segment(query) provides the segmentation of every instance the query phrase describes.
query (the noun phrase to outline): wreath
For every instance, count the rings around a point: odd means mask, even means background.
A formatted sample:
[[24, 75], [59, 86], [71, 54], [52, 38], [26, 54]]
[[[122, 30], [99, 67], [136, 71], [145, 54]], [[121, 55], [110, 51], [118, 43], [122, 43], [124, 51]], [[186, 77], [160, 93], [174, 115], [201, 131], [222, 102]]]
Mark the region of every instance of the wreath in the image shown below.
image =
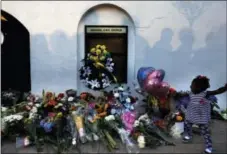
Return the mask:
[[107, 49], [105, 45], [96, 45], [96, 47], [90, 49], [90, 51], [85, 57], [84, 61], [84, 65], [80, 68], [80, 78], [85, 85], [87, 87], [94, 90], [100, 90], [105, 88], [111, 85], [112, 82], [115, 82], [116, 84], [117, 80], [116, 78], [113, 74], [114, 70], [114, 63], [110, 53]]

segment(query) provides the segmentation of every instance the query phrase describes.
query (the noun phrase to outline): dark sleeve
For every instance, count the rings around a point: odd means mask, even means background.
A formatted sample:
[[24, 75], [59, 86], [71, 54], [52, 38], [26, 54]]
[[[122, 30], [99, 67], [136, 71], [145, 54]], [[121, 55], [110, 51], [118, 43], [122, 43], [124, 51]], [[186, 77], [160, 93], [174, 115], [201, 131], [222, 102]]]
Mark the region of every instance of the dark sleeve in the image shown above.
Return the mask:
[[226, 90], [227, 92], [227, 86], [223, 86], [225, 87], [222, 87], [216, 90], [211, 91], [207, 91], [207, 96], [214, 95], [216, 95], [224, 93]]

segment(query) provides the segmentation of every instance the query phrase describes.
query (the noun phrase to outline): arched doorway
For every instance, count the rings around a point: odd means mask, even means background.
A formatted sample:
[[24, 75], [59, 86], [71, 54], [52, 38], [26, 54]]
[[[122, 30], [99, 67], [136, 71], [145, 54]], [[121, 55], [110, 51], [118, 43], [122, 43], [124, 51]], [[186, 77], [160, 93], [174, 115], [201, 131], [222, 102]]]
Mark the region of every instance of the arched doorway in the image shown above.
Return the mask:
[[[125, 46], [127, 46], [127, 60], [126, 58], [127, 64], [127, 70], [126, 68], [127, 76], [127, 83], [123, 83], [126, 84], [131, 84], [134, 79], [135, 59], [135, 26], [133, 20], [129, 14], [123, 9], [115, 5], [111, 4], [101, 4], [88, 9], [82, 16], [78, 25], [77, 50], [77, 70], [79, 70], [82, 65], [81, 60], [84, 59], [85, 54], [87, 49], [86, 45], [85, 27], [92, 26], [102, 27], [109, 26], [116, 26], [120, 27], [123, 26], [127, 27], [127, 42]], [[92, 91], [87, 88], [86, 88], [82, 82], [81, 83], [79, 76], [79, 72], [77, 75], [77, 88], [79, 92], [84, 91], [90, 92]]]
[[9, 89], [16, 90], [22, 92], [27, 92], [31, 90], [30, 66], [30, 42], [29, 33], [27, 29], [14, 17], [8, 13], [2, 10], [1, 11], [1, 32], [2, 36], [1, 45], [1, 90], [4, 91]]

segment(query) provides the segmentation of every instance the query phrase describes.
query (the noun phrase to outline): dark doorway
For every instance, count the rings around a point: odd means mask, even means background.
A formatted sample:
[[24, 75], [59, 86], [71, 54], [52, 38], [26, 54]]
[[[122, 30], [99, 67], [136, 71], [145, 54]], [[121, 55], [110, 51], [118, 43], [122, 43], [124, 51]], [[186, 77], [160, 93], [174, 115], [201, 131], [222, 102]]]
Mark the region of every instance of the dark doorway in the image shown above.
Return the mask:
[[116, 77], [119, 83], [127, 83], [127, 71], [128, 51], [127, 53], [128, 47], [128, 27], [126, 26], [98, 26], [86, 25], [85, 28], [85, 55], [87, 55], [87, 52], [98, 44], [106, 46], [109, 52], [111, 52], [111, 55], [115, 64], [114, 71], [115, 69], [114, 74]]
[[2, 39], [1, 46], [1, 90], [4, 91], [10, 89], [22, 92], [27, 92], [31, 90], [30, 64], [30, 42], [29, 33], [27, 29], [15, 18], [13, 16], [2, 10], [1, 11], [1, 32], [3, 36], [0, 38]]

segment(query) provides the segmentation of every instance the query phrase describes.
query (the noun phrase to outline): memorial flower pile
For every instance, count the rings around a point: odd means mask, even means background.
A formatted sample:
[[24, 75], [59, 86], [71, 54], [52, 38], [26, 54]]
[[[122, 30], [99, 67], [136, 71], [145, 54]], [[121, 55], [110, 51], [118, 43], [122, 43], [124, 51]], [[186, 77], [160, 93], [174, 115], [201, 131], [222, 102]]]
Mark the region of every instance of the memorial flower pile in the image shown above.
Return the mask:
[[[103, 91], [98, 97], [85, 91], [78, 95], [76, 90], [71, 89], [59, 94], [43, 91], [41, 96], [34, 95], [30, 93], [24, 94], [21, 102], [15, 103], [15, 93], [8, 91], [5, 95], [5, 102], [1, 108], [2, 139], [12, 137], [17, 141], [15, 146], [19, 147], [32, 144], [37, 146], [37, 152], [42, 152], [44, 146], [48, 144], [56, 148], [56, 153], [68, 153], [73, 147], [78, 148], [79, 144], [87, 145], [87, 143], [100, 141], [102, 145], [106, 147], [111, 152], [119, 148], [119, 144], [115, 141], [118, 137], [129, 153], [139, 153], [139, 150], [145, 147], [149, 147], [154, 148], [161, 145], [174, 145], [168, 134], [175, 138], [179, 138], [183, 127], [178, 125], [184, 121], [184, 112], [177, 108], [173, 111], [169, 106], [172, 95], [180, 102], [181, 97], [175, 97], [173, 89], [170, 89], [166, 97], [158, 97], [143, 93], [148, 106], [145, 113], [139, 114], [136, 106], [140, 105], [140, 101], [137, 97], [132, 95], [129, 87], [119, 86], [115, 87], [110, 91]], [[181, 103], [177, 103], [177, 107], [181, 107]]]

